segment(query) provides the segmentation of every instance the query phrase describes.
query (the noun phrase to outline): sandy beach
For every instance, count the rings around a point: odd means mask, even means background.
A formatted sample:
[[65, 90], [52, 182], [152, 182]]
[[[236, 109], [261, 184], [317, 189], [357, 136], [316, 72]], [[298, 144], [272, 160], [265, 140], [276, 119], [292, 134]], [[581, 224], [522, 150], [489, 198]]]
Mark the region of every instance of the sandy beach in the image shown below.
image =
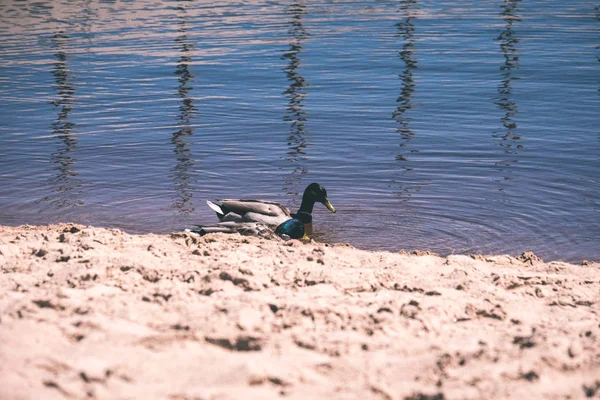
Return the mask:
[[544, 399], [600, 398], [600, 264], [585, 261], [578, 265], [556, 262], [545, 263], [530, 253], [520, 257], [452, 255], [444, 258], [429, 254], [362, 251], [343, 244], [289, 242], [220, 234], [197, 237], [187, 233], [164, 235], [132, 235], [119, 231], [68, 224], [48, 226], [0, 227], [0, 399], [271, 399], [399, 399], [410, 400], [535, 398]]

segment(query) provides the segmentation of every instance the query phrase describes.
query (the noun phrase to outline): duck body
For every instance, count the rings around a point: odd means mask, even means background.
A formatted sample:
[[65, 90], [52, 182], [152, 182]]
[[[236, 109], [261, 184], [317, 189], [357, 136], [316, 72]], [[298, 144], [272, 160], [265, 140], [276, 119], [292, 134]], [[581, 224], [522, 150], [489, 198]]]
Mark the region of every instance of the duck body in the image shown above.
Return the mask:
[[270, 237], [275, 232], [266, 225], [260, 223], [248, 222], [225, 221], [214, 224], [198, 226], [198, 228], [191, 231], [202, 236], [212, 233], [238, 233], [242, 235], [249, 236]]
[[292, 218], [290, 211], [285, 207], [278, 203], [261, 200], [227, 199], [221, 201], [220, 205], [207, 201], [208, 206], [215, 211], [220, 222], [255, 222], [264, 224], [268, 226], [277, 226], [286, 221]]
[[285, 240], [294, 239], [305, 239], [305, 231], [303, 222], [296, 219], [288, 219], [277, 226], [274, 230], [265, 224], [254, 222], [247, 222], [225, 221], [210, 225], [200, 226], [196, 229], [190, 231], [203, 236], [212, 233], [228, 233], [226, 234], [236, 233], [247, 236], [256, 236], [270, 238], [277, 236]]
[[330, 211], [335, 213], [336, 211], [327, 198], [327, 193], [324, 187], [317, 183], [313, 183], [308, 185], [304, 192], [301, 205], [297, 213], [292, 214], [288, 208], [278, 203], [261, 200], [221, 200], [220, 205], [207, 201], [208, 206], [215, 211], [220, 222], [236, 222], [243, 223], [252, 222], [264, 224], [272, 228], [276, 228], [287, 221], [293, 219], [304, 223], [306, 233], [312, 233], [312, 213], [315, 202], [319, 202], [326, 206]]

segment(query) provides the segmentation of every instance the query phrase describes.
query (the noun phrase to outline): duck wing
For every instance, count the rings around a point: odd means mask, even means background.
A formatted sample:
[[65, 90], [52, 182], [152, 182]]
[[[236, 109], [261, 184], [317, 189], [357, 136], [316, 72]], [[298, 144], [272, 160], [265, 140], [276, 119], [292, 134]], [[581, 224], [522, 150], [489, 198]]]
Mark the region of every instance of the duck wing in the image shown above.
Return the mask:
[[221, 200], [221, 208], [223, 211], [232, 212], [239, 215], [243, 215], [249, 213], [258, 214], [271, 217], [284, 216], [290, 217], [290, 211], [284, 206], [278, 203], [260, 200], [232, 199]]

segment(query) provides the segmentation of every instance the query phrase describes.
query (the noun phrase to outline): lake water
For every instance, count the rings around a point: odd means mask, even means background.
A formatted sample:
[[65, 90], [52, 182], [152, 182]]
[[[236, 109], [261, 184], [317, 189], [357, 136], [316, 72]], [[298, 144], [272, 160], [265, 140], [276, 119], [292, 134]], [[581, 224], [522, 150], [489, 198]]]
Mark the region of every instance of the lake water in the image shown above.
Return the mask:
[[332, 214], [319, 204], [315, 208], [315, 235], [323, 242], [345, 242], [366, 249], [427, 249], [444, 254], [472, 252], [517, 254], [529, 249], [548, 260], [600, 260], [600, 8], [588, 0], [550, 1], [255, 1], [233, 2], [136, 0], [1, 0], [0, 5], [0, 224], [11, 225], [70, 221], [120, 229], [135, 233], [164, 233], [215, 221], [206, 199], [243, 197], [272, 199], [298, 208], [304, 188], [311, 182], [323, 183], [338, 214]]

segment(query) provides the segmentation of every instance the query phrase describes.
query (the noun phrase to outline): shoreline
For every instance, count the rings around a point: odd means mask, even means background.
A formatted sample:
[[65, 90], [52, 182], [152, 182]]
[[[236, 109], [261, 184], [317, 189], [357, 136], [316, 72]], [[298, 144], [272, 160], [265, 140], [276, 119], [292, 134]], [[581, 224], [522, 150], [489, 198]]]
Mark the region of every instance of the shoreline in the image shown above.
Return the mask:
[[600, 396], [600, 263], [542, 262], [530, 252], [519, 257], [471, 255], [436, 256], [426, 252], [398, 253], [362, 250], [343, 244], [286, 242], [224, 234], [196, 237], [186, 233], [133, 235], [117, 230], [70, 224], [44, 226], [0, 227], [0, 391], [0, 398], [23, 399], [101, 398], [212, 399], [249, 398], [374, 398], [388, 399], [575, 398]]
[[[560, 262], [577, 265], [581, 264], [600, 263], [600, 258], [596, 258], [595, 255], [582, 255], [563, 257], [560, 252], [551, 252], [546, 249], [537, 249], [527, 246], [523, 246], [519, 248], [511, 248], [505, 251], [501, 250], [488, 252], [467, 248], [457, 249], [445, 248], [441, 250], [429, 247], [406, 247], [398, 246], [393, 248], [385, 247], [375, 247], [363, 242], [358, 243], [340, 242], [336, 242], [328, 239], [323, 242], [319, 241], [320, 237], [316, 236], [313, 241], [317, 243], [326, 244], [330, 246], [343, 245], [347, 245], [362, 251], [371, 252], [385, 252], [406, 254], [425, 253], [442, 257], [443, 258], [456, 255], [475, 256], [483, 255], [487, 257], [496, 256], [509, 256], [515, 258], [519, 258], [526, 254], [533, 254], [541, 260], [545, 262]], [[185, 228], [194, 229], [197, 225], [192, 224], [173, 231], [165, 230], [152, 231], [145, 229], [129, 227], [130, 229], [116, 224], [98, 225], [89, 224], [86, 222], [66, 222], [59, 220], [53, 220], [36, 223], [25, 223], [21, 224], [15, 223], [0, 224], [0, 227], [9, 228], [32, 227], [41, 227], [63, 225], [71, 225], [91, 227], [108, 230], [117, 230], [127, 234], [140, 236], [149, 235], [168, 235], [179, 232], [184, 232]], [[327, 232], [318, 234], [327, 236]]]

